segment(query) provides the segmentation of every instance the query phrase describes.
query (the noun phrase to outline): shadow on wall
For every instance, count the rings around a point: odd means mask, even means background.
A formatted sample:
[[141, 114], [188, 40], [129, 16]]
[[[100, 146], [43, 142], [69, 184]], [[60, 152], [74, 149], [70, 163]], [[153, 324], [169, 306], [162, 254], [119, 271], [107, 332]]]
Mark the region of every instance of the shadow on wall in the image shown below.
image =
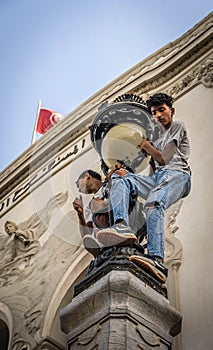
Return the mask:
[[9, 339], [9, 330], [6, 324], [3, 320], [0, 319], [0, 338], [1, 350], [6, 350], [8, 349]]

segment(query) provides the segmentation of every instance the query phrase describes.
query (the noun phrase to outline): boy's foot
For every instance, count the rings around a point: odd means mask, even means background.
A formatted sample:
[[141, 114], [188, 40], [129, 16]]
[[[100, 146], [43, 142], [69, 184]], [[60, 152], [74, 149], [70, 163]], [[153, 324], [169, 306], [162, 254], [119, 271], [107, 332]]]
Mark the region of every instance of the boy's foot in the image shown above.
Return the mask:
[[129, 257], [129, 260], [134, 262], [143, 267], [148, 271], [157, 279], [162, 283], [164, 283], [166, 282], [166, 278], [168, 275], [168, 271], [167, 267], [162, 264], [156, 257], [148, 257], [136, 255], [133, 255]]
[[148, 254], [144, 254], [144, 258], [145, 257], [154, 261], [157, 268], [167, 277], [168, 275], [168, 269], [163, 263], [163, 259], [159, 257], [150, 255]]
[[98, 241], [102, 243], [104, 247], [105, 246], [128, 246], [134, 244], [137, 240], [137, 238], [135, 234], [131, 229], [131, 228], [126, 225], [122, 223], [117, 223], [111, 227], [98, 231], [97, 236]]
[[97, 256], [102, 248], [103, 247], [94, 236], [88, 234], [83, 237], [83, 242], [85, 249], [89, 251], [94, 257], [98, 257]]

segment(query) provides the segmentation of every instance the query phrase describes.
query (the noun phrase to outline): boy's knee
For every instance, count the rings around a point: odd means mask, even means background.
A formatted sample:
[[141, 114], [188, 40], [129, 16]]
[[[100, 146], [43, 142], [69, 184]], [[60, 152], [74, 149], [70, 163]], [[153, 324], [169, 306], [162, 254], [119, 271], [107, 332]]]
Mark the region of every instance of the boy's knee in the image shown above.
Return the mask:
[[151, 209], [156, 207], [160, 207], [162, 205], [160, 203], [156, 201], [151, 201], [153, 202], [149, 202], [145, 203], [144, 208], [146, 210]]
[[145, 214], [146, 212], [146, 217], [152, 214], [156, 213], [156, 215], [164, 215], [165, 208], [163, 204], [159, 202], [155, 201], [151, 202], [145, 203], [144, 208]]

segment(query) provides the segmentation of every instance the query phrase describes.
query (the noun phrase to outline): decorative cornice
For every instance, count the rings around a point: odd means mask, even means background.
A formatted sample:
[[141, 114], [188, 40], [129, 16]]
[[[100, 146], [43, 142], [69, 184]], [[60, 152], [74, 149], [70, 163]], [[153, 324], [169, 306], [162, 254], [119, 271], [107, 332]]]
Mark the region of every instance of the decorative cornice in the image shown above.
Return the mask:
[[[46, 143], [42, 142], [44, 148], [43, 154], [40, 151], [42, 148], [41, 147], [40, 140], [33, 145], [24, 152], [21, 156], [8, 167], [2, 175], [2, 183], [1, 188], [0, 199], [4, 198], [7, 194], [19, 184], [25, 180], [45, 163], [58, 154], [69, 145], [72, 149], [72, 144], [76, 139], [82, 135], [87, 134], [89, 129], [89, 125], [86, 125], [78, 131], [68, 134], [61, 138], [57, 138], [55, 143], [51, 145], [50, 141], [46, 148], [44, 144]], [[44, 139], [46, 136], [50, 136], [45, 134]], [[45, 140], [41, 140], [42, 141], [47, 141]]]
[[183, 78], [172, 87], [169, 90], [169, 94], [173, 95], [175, 97], [179, 96], [182, 93], [189, 89], [193, 86], [199, 83], [202, 83], [205, 87], [209, 88], [213, 88], [213, 55], [212, 55], [207, 58], [197, 67], [184, 76]]
[[[134, 90], [134, 93], [138, 94], [144, 98], [150, 96], [153, 90], [157, 89], [164, 84], [169, 83], [172, 79], [177, 78], [181, 73], [182, 79], [177, 83], [168, 89], [164, 89], [164, 91], [172, 95], [176, 100], [178, 96], [179, 97], [181, 92], [186, 92], [191, 87], [201, 83], [205, 86], [209, 88], [213, 87], [213, 57], [210, 50], [213, 45], [209, 42], [204, 48], [203, 46], [200, 50], [196, 50], [191, 56], [190, 54], [182, 58], [176, 63], [162, 71], [160, 75], [143, 83], [140, 87]], [[192, 70], [190, 65], [202, 56], [206, 54], [206, 52], [210, 52], [210, 56], [204, 59], [197, 67]], [[186, 74], [183, 76], [184, 72]]]
[[[16, 177], [15, 180], [19, 181], [17, 187], [14, 186], [14, 183], [8, 183], [1, 192], [2, 199], [0, 203], [0, 217], [2, 216], [15, 205], [26, 196], [51, 177], [56, 173], [66, 166], [74, 161], [78, 157], [89, 150], [92, 147], [89, 135], [89, 133], [83, 137], [81, 137], [75, 140], [75, 142], [70, 144], [66, 147], [61, 150], [56, 154], [52, 157], [47, 159], [45, 163], [43, 158], [40, 163], [40, 167], [37, 168], [36, 171], [29, 169], [28, 173], [27, 171], [28, 176], [21, 179]], [[7, 197], [3, 197], [7, 195]]]

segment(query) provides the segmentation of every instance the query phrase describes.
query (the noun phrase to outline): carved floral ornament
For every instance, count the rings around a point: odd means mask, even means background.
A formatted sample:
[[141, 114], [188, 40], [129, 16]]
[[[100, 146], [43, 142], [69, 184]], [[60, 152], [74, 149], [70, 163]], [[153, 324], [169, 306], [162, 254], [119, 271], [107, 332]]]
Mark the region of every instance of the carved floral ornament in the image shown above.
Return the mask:
[[208, 58], [198, 67], [193, 70], [174, 86], [169, 90], [169, 94], [173, 95], [174, 96], [181, 92], [185, 89], [190, 87], [198, 82], [202, 83], [205, 87], [209, 88], [213, 88], [213, 55]]
[[[167, 89], [163, 88], [163, 91], [174, 97], [180, 96], [178, 95], [185, 93], [190, 89], [199, 84], [203, 84], [207, 88], [213, 88], [213, 54], [203, 61], [200, 65], [193, 69], [187, 74], [184, 75], [181, 80], [180, 80], [175, 84]], [[179, 66], [172, 71], [167, 72], [164, 76], [162, 74], [158, 79], [154, 79], [148, 82], [142, 86], [138, 88], [134, 89], [134, 93], [142, 97], [146, 101], [152, 94], [153, 89], [159, 88], [166, 83], [172, 78], [180, 73], [180, 71], [186, 68], [186, 63], [184, 62], [180, 70]]]
[[198, 78], [200, 78], [204, 86], [209, 87], [207, 88], [212, 88], [213, 86], [213, 55], [207, 59], [204, 63], [205, 64], [201, 65], [200, 70], [198, 73]]

